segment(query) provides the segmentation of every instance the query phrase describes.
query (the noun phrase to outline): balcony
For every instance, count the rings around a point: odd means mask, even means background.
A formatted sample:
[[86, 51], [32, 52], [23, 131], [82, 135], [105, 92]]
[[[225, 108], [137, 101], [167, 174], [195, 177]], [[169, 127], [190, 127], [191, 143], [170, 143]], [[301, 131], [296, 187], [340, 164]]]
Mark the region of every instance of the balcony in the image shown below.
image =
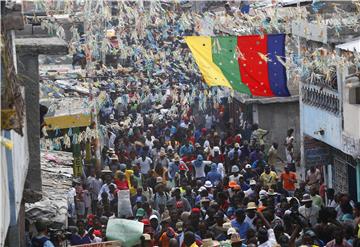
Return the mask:
[[329, 112], [338, 116], [340, 113], [340, 102], [339, 98], [338, 93], [315, 85], [303, 85], [302, 88], [302, 102], [307, 105]]

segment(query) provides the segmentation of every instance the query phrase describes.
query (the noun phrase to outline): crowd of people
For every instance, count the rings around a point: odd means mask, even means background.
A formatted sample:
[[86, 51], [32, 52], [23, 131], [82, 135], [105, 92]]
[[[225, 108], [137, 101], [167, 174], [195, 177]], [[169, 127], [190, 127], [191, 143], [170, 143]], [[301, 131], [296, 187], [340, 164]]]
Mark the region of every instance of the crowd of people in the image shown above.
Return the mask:
[[[97, 71], [108, 78], [104, 85], [109, 97], [100, 112], [101, 130], [103, 134], [103, 147], [101, 151], [101, 169], [96, 169], [95, 164], [86, 165], [82, 178], [73, 180], [73, 185], [68, 193], [69, 241], [71, 245], [107, 242], [106, 230], [109, 219], [122, 218], [144, 223], [143, 234], [139, 239], [139, 246], [183, 247], [242, 246], [257, 246], [261, 247], [316, 246], [338, 247], [359, 246], [360, 203], [353, 202], [348, 194], [338, 193], [324, 184], [319, 168], [311, 167], [302, 181], [295, 172], [299, 161], [294, 146], [294, 130], [290, 128], [284, 136], [284, 143], [277, 143], [267, 140], [268, 130], [261, 129], [256, 123], [248, 124], [229, 117], [228, 97], [222, 97], [218, 90], [205, 88], [195, 68], [188, 68], [193, 62], [180, 36], [194, 33], [194, 26], [185, 26], [179, 13], [176, 19], [172, 17], [155, 31], [148, 32], [139, 40], [130, 29], [116, 30], [126, 37], [120, 41], [119, 47], [135, 47], [131, 57], [127, 56], [125, 64], [130, 64], [133, 70], [127, 75], [121, 75], [121, 85], [112, 81], [112, 72]], [[54, 246], [49, 239], [46, 224], [37, 221], [38, 235], [32, 239], [32, 246]]]
[[[297, 177], [293, 147], [294, 139], [292, 128], [284, 137], [284, 144], [272, 143], [269, 148], [267, 137], [269, 131], [261, 129], [257, 124], [253, 124], [249, 134], [227, 123], [225, 130], [220, 127], [227, 121], [224, 106], [220, 104], [207, 108], [207, 112], [201, 112], [195, 99], [192, 104], [174, 104], [169, 94], [169, 99], [153, 104], [138, 103], [137, 107], [133, 107], [134, 98], [130, 98], [126, 106], [116, 109], [109, 99], [102, 122], [106, 129], [100, 170], [96, 170], [94, 166], [87, 166], [81, 179], [75, 179], [72, 187], [68, 194], [69, 206], [69, 223], [72, 233], [69, 237], [70, 244], [75, 245], [107, 241], [106, 228], [108, 220], [114, 218], [125, 218], [144, 223], [143, 234], [139, 240], [141, 246], [257, 246], [357, 246], [358, 226], [360, 219], [360, 204], [352, 202], [348, 194], [337, 193], [332, 189], [325, 186], [318, 168], [312, 167], [308, 170], [304, 182]], [[38, 224], [40, 236], [33, 239], [33, 244], [46, 240], [44, 225]], [[278, 154], [280, 147], [285, 150], [285, 159]], [[197, 120], [195, 113], [207, 116], [202, 120]], [[119, 197], [121, 190], [128, 197]], [[119, 203], [130, 207], [118, 207]], [[34, 244], [32, 246], [52, 246]]]

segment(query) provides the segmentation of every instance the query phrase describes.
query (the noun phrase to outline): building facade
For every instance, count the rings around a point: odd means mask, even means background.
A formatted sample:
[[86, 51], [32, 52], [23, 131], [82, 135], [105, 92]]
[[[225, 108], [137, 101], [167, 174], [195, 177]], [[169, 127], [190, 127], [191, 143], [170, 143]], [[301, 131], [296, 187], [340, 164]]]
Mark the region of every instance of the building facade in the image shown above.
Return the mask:
[[[330, 188], [334, 188], [336, 192], [349, 193], [353, 200], [360, 200], [360, 138], [359, 134], [360, 128], [359, 116], [360, 112], [359, 95], [356, 82], [349, 82], [349, 80], [356, 80], [357, 75], [348, 76], [357, 70], [359, 65], [353, 57], [359, 56], [353, 49], [360, 44], [359, 33], [356, 29], [347, 27], [336, 28], [324, 23], [328, 23], [315, 21], [316, 15], [311, 15], [305, 20], [295, 20], [292, 25], [292, 33], [297, 36], [299, 45], [298, 54], [302, 63], [301, 68], [303, 72], [300, 85], [300, 134], [302, 166], [302, 176], [312, 166], [316, 166], [322, 170], [325, 183]], [[333, 6], [325, 4], [323, 8], [317, 16], [321, 15], [323, 19], [329, 18], [334, 11]], [[349, 10], [349, 19], [352, 15], [351, 7], [347, 2], [340, 6]]]

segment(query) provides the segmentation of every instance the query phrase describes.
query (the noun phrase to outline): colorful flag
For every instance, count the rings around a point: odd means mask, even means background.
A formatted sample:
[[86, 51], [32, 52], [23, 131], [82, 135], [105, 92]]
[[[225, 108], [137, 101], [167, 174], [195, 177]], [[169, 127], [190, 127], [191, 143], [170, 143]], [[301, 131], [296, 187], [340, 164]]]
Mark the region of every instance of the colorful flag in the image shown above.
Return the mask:
[[197, 36], [185, 37], [186, 42], [191, 50], [196, 62], [197, 63], [206, 83], [210, 86], [223, 86], [230, 87], [235, 90], [242, 93], [250, 94], [254, 96], [290, 96], [287, 86], [286, 68], [278, 61], [278, 57], [285, 58], [285, 34], [272, 34], [270, 35], [255, 35], [232, 37], [217, 37]]

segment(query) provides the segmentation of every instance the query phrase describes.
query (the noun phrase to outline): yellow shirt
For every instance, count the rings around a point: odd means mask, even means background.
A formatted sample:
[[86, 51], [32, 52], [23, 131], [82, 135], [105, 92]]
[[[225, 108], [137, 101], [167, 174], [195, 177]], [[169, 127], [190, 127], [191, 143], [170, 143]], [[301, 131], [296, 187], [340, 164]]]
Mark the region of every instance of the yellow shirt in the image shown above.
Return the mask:
[[131, 177], [133, 174], [134, 173], [133, 170], [127, 170], [129, 169], [125, 170], [125, 176], [127, 180], [129, 189], [131, 195], [134, 195], [136, 193], [136, 189], [132, 186], [131, 181]]
[[192, 245], [189, 246], [192, 247], [198, 247], [198, 246], [195, 241]]
[[274, 171], [270, 171], [269, 175], [264, 172], [262, 173], [260, 177], [260, 181], [264, 186], [268, 186], [269, 187], [274, 184], [276, 184], [277, 176], [275, 172]]

